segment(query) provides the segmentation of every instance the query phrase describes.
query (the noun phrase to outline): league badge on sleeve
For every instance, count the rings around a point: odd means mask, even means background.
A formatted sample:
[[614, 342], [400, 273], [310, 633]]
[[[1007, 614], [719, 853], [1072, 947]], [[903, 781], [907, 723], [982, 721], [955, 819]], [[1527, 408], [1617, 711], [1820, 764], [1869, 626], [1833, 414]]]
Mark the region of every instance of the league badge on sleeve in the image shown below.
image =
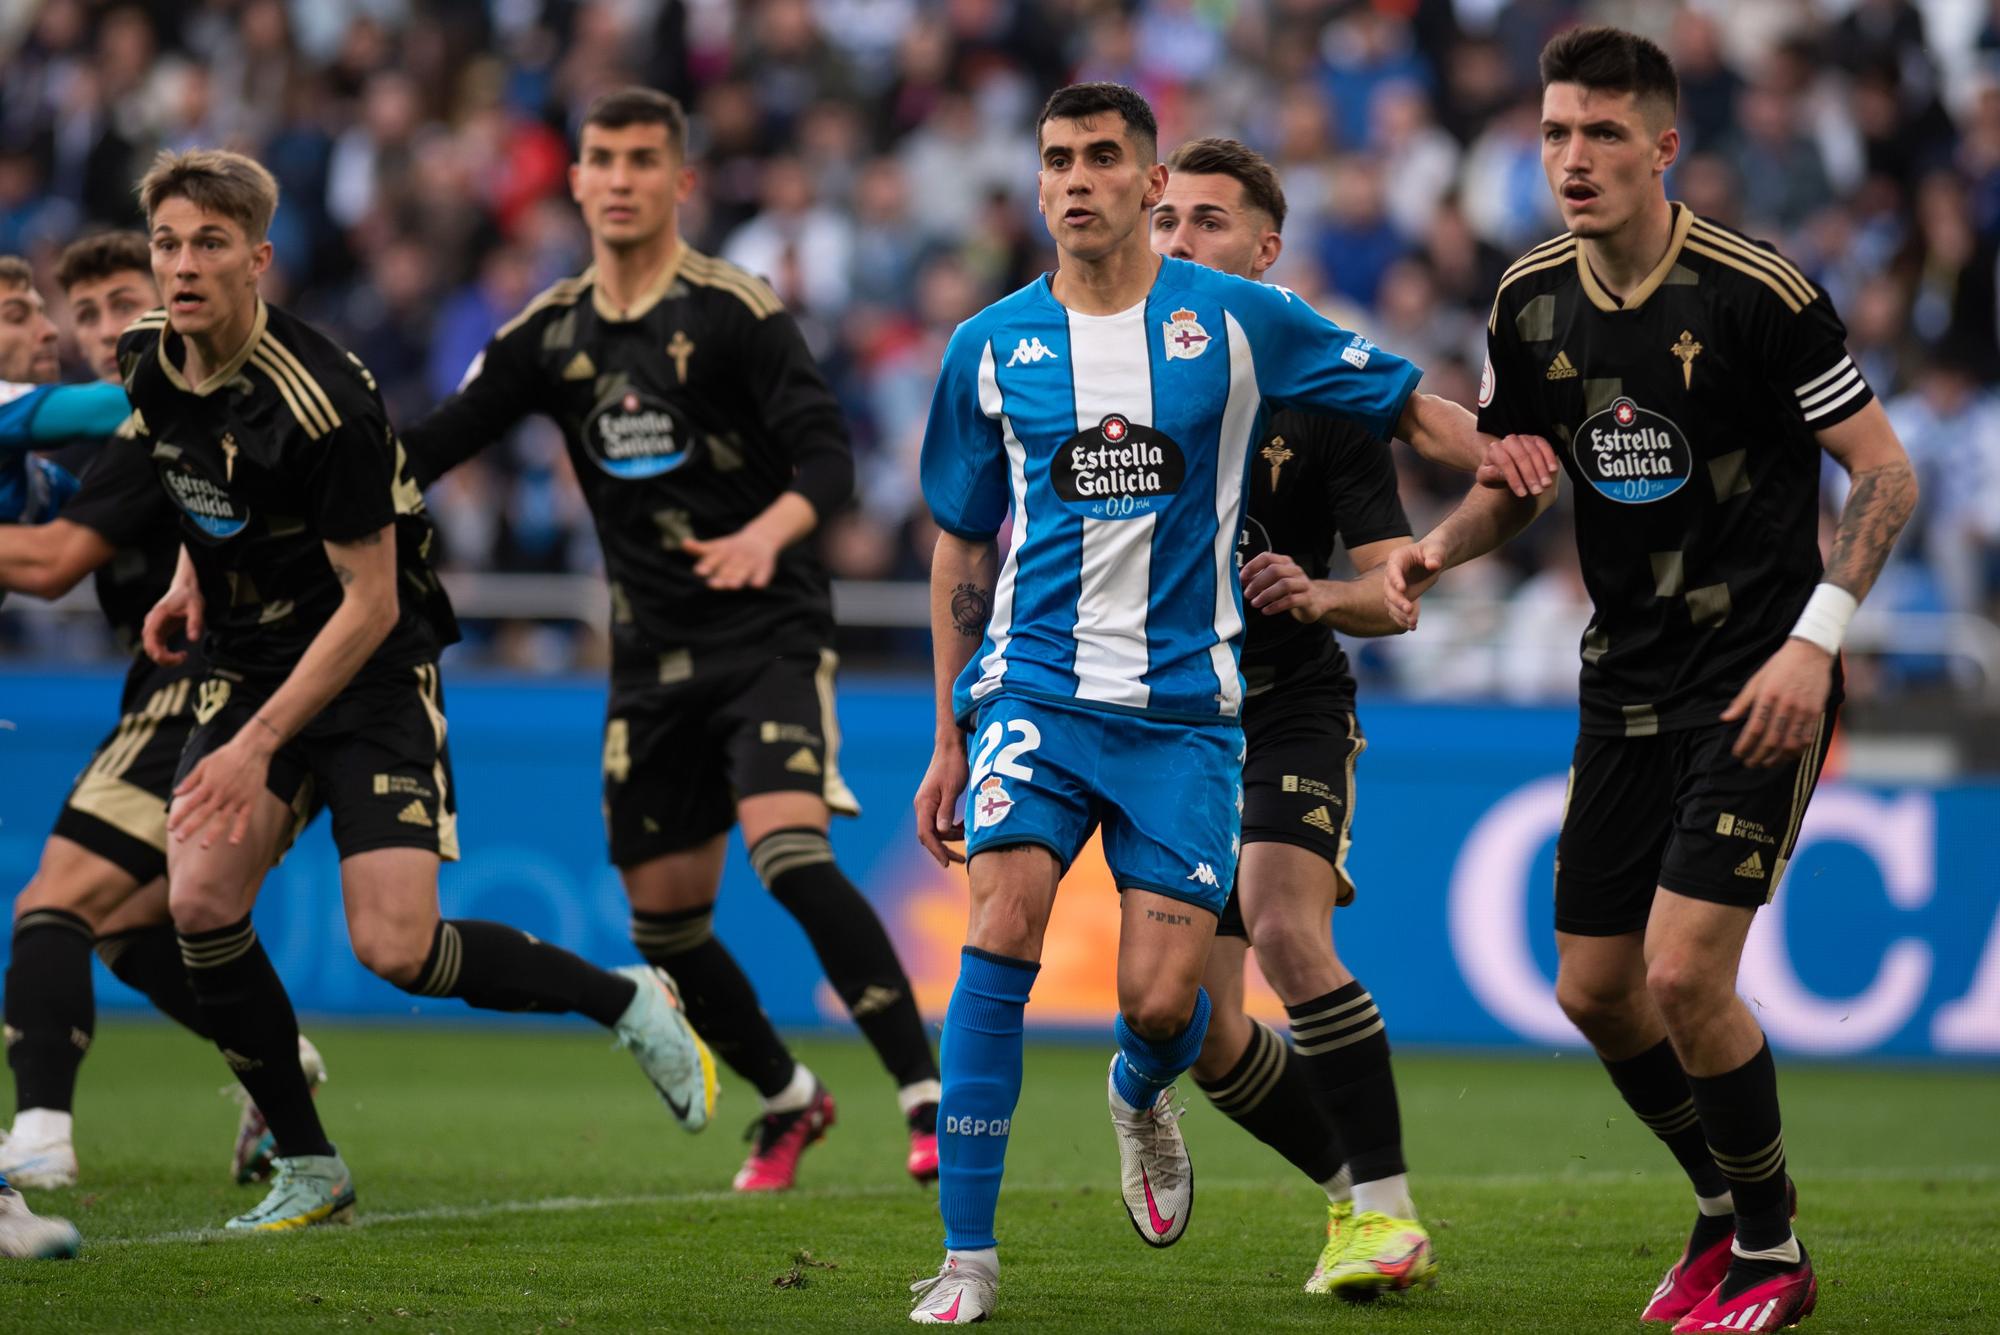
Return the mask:
[[1193, 359], [1205, 352], [1211, 338], [1198, 321], [1195, 311], [1183, 308], [1172, 312], [1169, 319], [1163, 326], [1166, 359]]

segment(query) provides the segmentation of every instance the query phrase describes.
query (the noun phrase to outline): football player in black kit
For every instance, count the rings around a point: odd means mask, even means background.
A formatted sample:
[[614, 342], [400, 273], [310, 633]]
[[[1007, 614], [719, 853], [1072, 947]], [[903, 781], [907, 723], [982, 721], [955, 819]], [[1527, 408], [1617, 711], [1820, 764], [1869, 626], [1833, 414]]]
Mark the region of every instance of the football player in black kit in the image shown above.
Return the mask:
[[[1493, 433], [1533, 432], [1556, 439], [1575, 492], [1578, 553], [1596, 613], [1582, 640], [1581, 719], [1556, 864], [1557, 998], [1602, 1059], [1617, 1089], [1687, 1171], [1699, 1204], [1693, 1234], [1642, 1315], [1680, 1330], [1777, 1330], [1810, 1314], [1817, 1298], [1813, 1267], [1795, 1235], [1775, 1069], [1759, 1024], [1734, 990], [1745, 934], [1782, 876], [1818, 775], [1841, 694], [1838, 652], [1847, 621], [1874, 581], [1915, 501], [1915, 477], [1884, 413], [1844, 346], [1845, 331], [1826, 294], [1776, 251], [1667, 200], [1662, 180], [1678, 153], [1676, 73], [1655, 44], [1615, 28], [1583, 28], [1556, 37], [1541, 54], [1543, 165], [1569, 231], [1530, 251], [1504, 275], [1492, 310], [1480, 425]], [[1482, 487], [1421, 542], [1392, 554], [1386, 576], [1391, 611], [1407, 626], [1436, 575], [1505, 541], [1554, 495], [1551, 473], [1528, 502]], [[1848, 470], [1853, 482], [1824, 569], [1816, 536], [1822, 449]]]
[[165, 667], [185, 660], [175, 636], [184, 631], [206, 660], [167, 818], [169, 905], [206, 1030], [266, 1117], [276, 1144], [271, 1193], [228, 1227], [278, 1231], [351, 1218], [355, 1197], [347, 1167], [326, 1137], [301, 1068], [295, 1015], [249, 918], [261, 882], [301, 823], [320, 805], [330, 810], [351, 943], [364, 965], [405, 990], [493, 1009], [583, 1013], [616, 1032], [684, 1125], [698, 1130], [713, 1104], [713, 1069], [662, 974], [647, 968], [610, 973], [503, 924], [439, 917], [438, 862], [458, 856], [455, 814], [437, 656], [458, 634], [450, 606], [427, 559], [432, 530], [369, 371], [322, 335], [258, 297], [278, 187], [265, 169], [237, 153], [163, 152], [140, 184], [155, 278], [167, 305], [135, 321], [119, 340], [118, 358], [134, 413], [131, 449], [145, 449], [181, 519], [182, 546], [170, 587], [141, 628], [146, 653]]
[[[171, 582], [179, 550], [178, 513], [164, 495], [145, 450], [105, 447], [92, 454], [77, 492], [54, 521], [34, 526], [0, 526], [0, 588], [54, 599], [94, 573], [97, 599], [117, 642], [133, 658], [121, 692], [120, 718], [64, 800], [35, 876], [16, 899], [13, 948], [6, 983], [8, 1059], [16, 1081], [17, 1115], [0, 1154], [0, 1169], [18, 1185], [47, 1188], [74, 1186], [78, 1171], [70, 1121], [76, 1078], [95, 1024], [89, 959], [93, 943], [115, 975], [195, 1032], [205, 1033], [166, 909], [166, 805], [184, 741], [193, 724], [193, 687], [200, 659], [162, 667], [140, 652], [141, 623]], [[73, 335], [101, 381], [119, 384], [116, 338], [131, 321], [159, 304], [144, 235], [109, 231], [82, 238], [64, 249], [54, 275], [69, 305]], [[255, 1171], [248, 1161], [264, 1130], [252, 1104], [244, 1115], [254, 1134], [239, 1137], [239, 1172]], [[304, 1043], [301, 1056], [311, 1077], [324, 1077], [319, 1055]]]
[[830, 813], [859, 810], [838, 773], [830, 592], [824, 568], [803, 539], [850, 496], [853, 468], [845, 423], [795, 324], [763, 280], [691, 249], [677, 236], [677, 207], [692, 187], [680, 104], [652, 89], [628, 88], [603, 95], [586, 114], [570, 184], [592, 238], [594, 266], [544, 292], [490, 341], [453, 397], [403, 433], [415, 473], [425, 484], [536, 413], [549, 413], [562, 429], [604, 550], [613, 611], [612, 685], [602, 754], [609, 849], [632, 904], [632, 937], [642, 956], [674, 973], [696, 1028], [764, 1098], [751, 1155], [734, 1181], [739, 1191], [791, 1188], [801, 1153], [833, 1123], [834, 1101], [772, 1030], [744, 973], [711, 928], [729, 827], [739, 824], [757, 876], [807, 933], [834, 987], [894, 1078], [911, 1139], [907, 1170], [921, 1182], [936, 1177], [937, 1068], [903, 968], [874, 910], [837, 867], [827, 836]]
[[[1401, 629], [1382, 606], [1379, 565], [1409, 538], [1389, 446], [1348, 423], [1287, 410], [1274, 416], [1252, 458], [1245, 530], [1239, 549], [1246, 613], [1242, 846], [1237, 887], [1222, 913], [1203, 982], [1215, 1004], [1194, 1077], [1217, 1107], [1283, 1155], [1329, 1194], [1327, 1241], [1306, 1289], [1361, 1300], [1432, 1280], [1438, 1264], [1409, 1194], [1398, 1106], [1384, 1021], [1368, 991], [1336, 956], [1329, 931], [1332, 911], [1355, 897], [1345, 869], [1355, 794], [1355, 764], [1365, 745], [1355, 714], [1355, 682], [1333, 629], [1357, 635], [1392, 635]], [[1286, 203], [1277, 175], [1262, 157], [1236, 140], [1210, 138], [1185, 143], [1170, 157], [1167, 190], [1150, 221], [1155, 251], [1259, 279], [1280, 255]], [[1256, 948], [1261, 968], [1287, 1006], [1291, 1043], [1242, 1012], [1245, 948]], [[1326, 578], [1336, 538], [1359, 577], [1344, 582]], [[1469, 469], [1474, 459], [1444, 460]]]

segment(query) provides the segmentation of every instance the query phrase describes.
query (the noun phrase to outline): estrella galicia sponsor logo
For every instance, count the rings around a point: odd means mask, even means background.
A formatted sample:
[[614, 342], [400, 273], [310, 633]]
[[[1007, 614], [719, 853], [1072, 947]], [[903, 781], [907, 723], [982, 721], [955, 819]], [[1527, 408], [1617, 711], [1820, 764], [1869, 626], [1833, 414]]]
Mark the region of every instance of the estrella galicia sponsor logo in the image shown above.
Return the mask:
[[1169, 436], [1114, 413], [1103, 418], [1097, 427], [1080, 432], [1062, 446], [1051, 463], [1051, 485], [1072, 511], [1096, 518], [1125, 519], [1152, 513], [1163, 507], [1180, 488], [1185, 478], [1185, 459], [1181, 449]]
[[944, 1120], [944, 1131], [946, 1135], [991, 1136], [1003, 1137], [1009, 1135], [1011, 1127], [1011, 1118], [988, 1119], [948, 1115]]
[[603, 471], [626, 480], [658, 476], [682, 466], [689, 458], [692, 433], [684, 429], [673, 409], [661, 400], [628, 389], [601, 402], [586, 423], [582, 434], [586, 450]]
[[1632, 504], [1651, 503], [1671, 495], [1685, 485], [1692, 473], [1692, 452], [1680, 428], [1669, 418], [1636, 405], [1629, 397], [1619, 397], [1609, 406], [1586, 420], [1574, 437], [1573, 455], [1583, 477], [1602, 495], [1616, 502]]
[[193, 464], [183, 457], [161, 462], [159, 469], [160, 476], [170, 496], [199, 532], [219, 543], [240, 534], [249, 524], [250, 512], [221, 487], [197, 470]]

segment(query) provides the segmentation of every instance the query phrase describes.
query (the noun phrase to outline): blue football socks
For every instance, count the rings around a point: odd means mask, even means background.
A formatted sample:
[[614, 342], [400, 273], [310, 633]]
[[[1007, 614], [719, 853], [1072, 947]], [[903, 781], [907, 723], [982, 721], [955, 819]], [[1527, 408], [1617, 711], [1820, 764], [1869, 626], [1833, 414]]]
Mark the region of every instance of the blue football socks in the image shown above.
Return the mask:
[[[948, 1006], [941, 1042], [942, 1095], [939, 1108], [938, 1133], [940, 1178], [939, 1207], [946, 1229], [945, 1244], [952, 1252], [995, 1248], [994, 1222], [1012, 1118], [1022, 1085], [1024, 1009], [1040, 965], [967, 946], [962, 951], [961, 971]], [[1207, 1011], [1204, 997], [1199, 1012], [1205, 1026]], [[1188, 1060], [1200, 1048], [1198, 1035]]]

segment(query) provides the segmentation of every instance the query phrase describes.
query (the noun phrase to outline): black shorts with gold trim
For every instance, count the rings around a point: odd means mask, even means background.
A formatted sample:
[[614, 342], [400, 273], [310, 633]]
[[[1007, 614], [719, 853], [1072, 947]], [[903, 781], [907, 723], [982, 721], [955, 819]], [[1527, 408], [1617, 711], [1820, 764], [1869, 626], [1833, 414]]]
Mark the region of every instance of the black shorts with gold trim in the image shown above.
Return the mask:
[[[1269, 842], [1292, 844], [1319, 855], [1335, 870], [1338, 905], [1351, 904], [1356, 890], [1346, 870], [1355, 795], [1355, 764], [1367, 746], [1354, 713], [1308, 687], [1253, 697], [1246, 703], [1243, 716], [1246, 752], [1243, 774], [1242, 844]], [[1241, 875], [1218, 921], [1217, 935], [1247, 937], [1238, 900]]]
[[51, 832], [118, 866], [142, 885], [164, 874], [166, 850], [165, 815], [182, 750], [194, 722], [194, 686], [200, 667], [193, 659], [178, 666], [165, 667], [142, 660], [128, 673], [121, 700], [121, 721], [101, 743], [68, 794]]
[[1746, 767], [1730, 753], [1743, 725], [1718, 724], [1639, 737], [1578, 736], [1555, 864], [1555, 925], [1558, 932], [1607, 937], [1645, 929], [1657, 886], [1690, 898], [1755, 909], [1768, 902], [1782, 877], [1819, 776], [1838, 711], [1836, 704], [1823, 715], [1806, 749], [1796, 761], [1763, 770]]
[[838, 659], [830, 648], [814, 655], [692, 657], [680, 651], [640, 665], [625, 660], [614, 667], [603, 746], [603, 798], [611, 861], [621, 869], [701, 844], [731, 828], [738, 799], [767, 793], [798, 792], [819, 796], [834, 813], [857, 815], [860, 807], [838, 773], [839, 732], [833, 691]]
[[[272, 758], [266, 787], [295, 811], [294, 838], [322, 807], [330, 813], [334, 843], [341, 858], [385, 848], [418, 848], [452, 861], [459, 856], [455, 804], [439, 670], [434, 662], [408, 668], [367, 668]], [[177, 779], [236, 735], [282, 683], [213, 669], [196, 687], [195, 724], [182, 757]]]

